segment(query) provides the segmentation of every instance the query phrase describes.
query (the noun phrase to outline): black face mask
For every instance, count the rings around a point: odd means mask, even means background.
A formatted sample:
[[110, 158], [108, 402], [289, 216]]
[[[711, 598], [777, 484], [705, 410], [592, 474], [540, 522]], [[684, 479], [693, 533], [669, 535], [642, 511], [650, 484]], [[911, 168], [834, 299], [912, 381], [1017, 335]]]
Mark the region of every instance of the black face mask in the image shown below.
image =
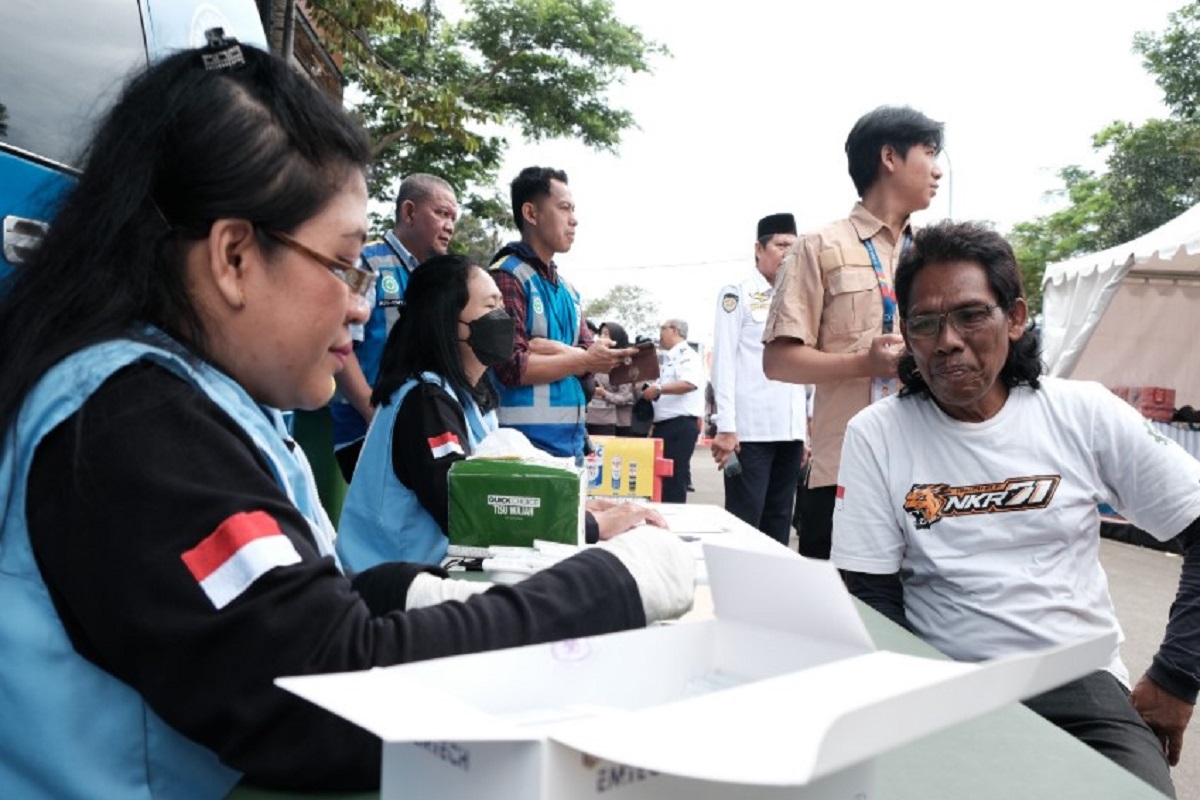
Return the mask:
[[486, 367], [492, 367], [506, 362], [512, 355], [515, 333], [515, 322], [503, 308], [496, 308], [466, 324], [469, 332], [466, 342], [480, 362]]

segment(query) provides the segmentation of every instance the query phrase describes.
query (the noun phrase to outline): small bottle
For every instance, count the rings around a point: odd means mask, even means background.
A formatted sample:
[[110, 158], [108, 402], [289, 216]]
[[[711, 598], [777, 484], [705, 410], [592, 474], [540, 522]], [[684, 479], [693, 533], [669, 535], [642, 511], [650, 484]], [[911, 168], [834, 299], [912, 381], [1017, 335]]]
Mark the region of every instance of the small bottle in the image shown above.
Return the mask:
[[621, 485], [621, 465], [622, 461], [620, 455], [614, 455], [611, 460], [611, 489], [613, 493], [618, 493]]
[[585, 461], [588, 484], [588, 488], [598, 488], [601, 486], [603, 477], [603, 458], [593, 454], [586, 457]]
[[736, 477], [742, 472], [742, 468], [736, 452], [731, 452], [724, 464], [723, 470], [726, 477]]
[[637, 464], [635, 461], [631, 461], [628, 466], [628, 471], [629, 491], [630, 495], [636, 495], [637, 487]]

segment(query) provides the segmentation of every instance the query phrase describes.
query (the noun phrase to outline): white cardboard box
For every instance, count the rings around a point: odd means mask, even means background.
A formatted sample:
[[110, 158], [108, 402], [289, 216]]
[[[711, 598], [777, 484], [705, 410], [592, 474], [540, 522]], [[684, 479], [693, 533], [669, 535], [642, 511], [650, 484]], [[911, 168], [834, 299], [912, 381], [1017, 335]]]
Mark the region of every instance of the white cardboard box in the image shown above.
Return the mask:
[[1071, 680], [1106, 665], [1116, 635], [1016, 657], [969, 664], [876, 651], [833, 565], [782, 552], [768, 553], [705, 545], [715, 619], [351, 673], [278, 679], [277, 684], [377, 734], [383, 741], [382, 799], [435, 798], [442, 800], [573, 800], [580, 798], [715, 800], [723, 797], [870, 800], [875, 797], [872, 758], [887, 750]]

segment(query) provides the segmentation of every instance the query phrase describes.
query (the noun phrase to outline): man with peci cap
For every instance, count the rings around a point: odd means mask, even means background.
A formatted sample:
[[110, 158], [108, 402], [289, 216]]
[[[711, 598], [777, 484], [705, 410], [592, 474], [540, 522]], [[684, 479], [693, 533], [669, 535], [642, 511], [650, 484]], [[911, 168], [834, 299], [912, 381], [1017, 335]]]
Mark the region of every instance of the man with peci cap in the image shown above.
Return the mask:
[[789, 542], [793, 508], [806, 435], [806, 386], [770, 380], [764, 373], [762, 337], [780, 264], [797, 239], [794, 215], [779, 212], [760, 219], [754, 249], [756, 270], [740, 282], [723, 286], [718, 295], [714, 327], [713, 382], [716, 404], [716, 433], [712, 445], [713, 458], [724, 472], [726, 510], [785, 545]]

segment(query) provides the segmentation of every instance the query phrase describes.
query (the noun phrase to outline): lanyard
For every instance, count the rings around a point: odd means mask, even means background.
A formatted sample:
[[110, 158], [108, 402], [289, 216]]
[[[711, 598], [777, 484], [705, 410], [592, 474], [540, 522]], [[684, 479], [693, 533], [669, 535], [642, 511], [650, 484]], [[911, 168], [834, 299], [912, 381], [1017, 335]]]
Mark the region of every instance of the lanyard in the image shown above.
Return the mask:
[[[881, 293], [883, 304], [883, 333], [892, 333], [894, 329], [894, 324], [897, 302], [894, 288], [887, 278], [880, 260], [871, 238], [861, 240], [868, 251]], [[911, 242], [911, 235], [906, 231], [901, 249], [901, 253], [905, 251]]]

